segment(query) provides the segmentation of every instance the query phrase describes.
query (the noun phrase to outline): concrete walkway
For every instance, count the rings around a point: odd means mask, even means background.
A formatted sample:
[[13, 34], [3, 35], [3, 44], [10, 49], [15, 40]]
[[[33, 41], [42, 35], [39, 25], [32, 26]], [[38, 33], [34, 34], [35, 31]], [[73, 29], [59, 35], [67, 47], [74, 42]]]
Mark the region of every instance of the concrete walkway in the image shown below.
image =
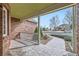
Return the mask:
[[66, 48], [65, 47], [65, 43], [64, 39], [55, 37], [53, 37], [53, 39], [49, 41], [46, 45], [48, 47], [52, 48], [53, 49], [57, 49], [55, 50], [59, 49], [57, 50], [61, 49], [59, 50], [65, 50]]
[[71, 56], [75, 55], [75, 54], [68, 52], [65, 50], [65, 41], [64, 40], [59, 38], [53, 37], [53, 39], [49, 41], [46, 45], [41, 44], [37, 45], [29, 46], [21, 48], [15, 49], [10, 50], [10, 54], [14, 56]]

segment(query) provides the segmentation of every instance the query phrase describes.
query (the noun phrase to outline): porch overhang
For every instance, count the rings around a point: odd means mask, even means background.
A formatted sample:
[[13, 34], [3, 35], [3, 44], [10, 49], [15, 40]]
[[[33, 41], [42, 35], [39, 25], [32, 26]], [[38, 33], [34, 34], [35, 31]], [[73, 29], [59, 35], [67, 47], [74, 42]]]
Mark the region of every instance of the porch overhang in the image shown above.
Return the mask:
[[28, 18], [35, 16], [37, 16], [44, 13], [54, 10], [60, 8], [70, 5], [74, 4], [72, 3], [12, 3], [14, 4], [10, 4], [11, 8], [11, 16], [14, 17], [21, 19]]

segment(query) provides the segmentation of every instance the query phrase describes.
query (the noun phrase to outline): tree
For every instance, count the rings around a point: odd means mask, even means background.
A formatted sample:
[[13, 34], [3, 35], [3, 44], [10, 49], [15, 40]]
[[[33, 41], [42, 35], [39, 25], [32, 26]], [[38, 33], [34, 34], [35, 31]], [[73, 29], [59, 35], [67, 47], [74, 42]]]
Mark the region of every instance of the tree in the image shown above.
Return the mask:
[[43, 29], [44, 32], [46, 30], [44, 26]]
[[69, 11], [66, 11], [66, 13], [63, 21], [64, 25], [66, 23], [70, 25], [72, 24], [72, 18], [73, 20], [72, 15], [73, 14]]
[[53, 16], [50, 20], [50, 28], [52, 29], [53, 27], [53, 29], [57, 27], [59, 23], [59, 20], [57, 19], [59, 19], [57, 15], [55, 16]]
[[72, 24], [73, 16], [72, 12], [68, 11], [67, 10], [63, 21], [64, 24], [69, 24], [69, 26], [72, 30]]

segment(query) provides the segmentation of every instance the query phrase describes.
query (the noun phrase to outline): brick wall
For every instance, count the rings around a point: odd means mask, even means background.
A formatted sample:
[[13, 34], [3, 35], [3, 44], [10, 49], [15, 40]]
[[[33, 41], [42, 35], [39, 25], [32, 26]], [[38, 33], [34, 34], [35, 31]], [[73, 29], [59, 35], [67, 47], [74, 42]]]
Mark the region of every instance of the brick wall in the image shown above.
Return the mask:
[[3, 8], [4, 6], [7, 10], [8, 12], [7, 16], [8, 14], [8, 19], [7, 23], [8, 27], [8, 36], [10, 34], [10, 14], [9, 16], [10, 11], [9, 4], [4, 4], [0, 3], [0, 55], [4, 55], [4, 52], [5, 54], [7, 50], [8, 52], [9, 45], [9, 41], [8, 37], [9, 36], [3, 37], [2, 30], [3, 29], [2, 27], [2, 23], [3, 17], [2, 19]]
[[[13, 39], [21, 32], [33, 33], [37, 25], [36, 24], [36, 23], [30, 21], [26, 21], [20, 22], [20, 19], [19, 21], [15, 21], [18, 19], [14, 18], [11, 18], [11, 13], [10, 15], [11, 10], [10, 12], [10, 6], [7, 4], [0, 4], [0, 55], [6, 55], [6, 53], [7, 53], [9, 49], [11, 44], [11, 40]], [[8, 25], [8, 35], [5, 37], [2, 36], [2, 8], [3, 6], [7, 8], [8, 14], [8, 23], [7, 21]]]
[[19, 18], [11, 17], [11, 31], [12, 31], [16, 28], [19, 23], [20, 25], [20, 19]]
[[2, 4], [0, 4], [0, 55], [2, 55], [2, 50], [3, 52], [2, 47]]
[[[26, 21], [20, 22], [21, 21], [19, 19], [15, 18], [11, 18], [10, 9], [8, 5], [9, 4], [0, 4], [0, 55], [6, 55], [6, 53], [7, 53], [9, 49], [11, 44], [11, 40], [15, 38], [20, 32], [25, 32], [32, 33], [35, 29], [36, 25], [37, 27], [36, 23], [34, 23], [30, 21]], [[8, 23], [7, 21], [8, 25], [8, 36], [4, 37], [2, 35], [2, 7], [5, 6], [7, 8], [8, 12]], [[15, 21], [18, 20], [19, 20], [19, 21]]]
[[[18, 36], [21, 32], [32, 33], [33, 33], [35, 29], [37, 26], [37, 24], [30, 21], [25, 21], [21, 22], [18, 24], [14, 25], [14, 29], [11, 33], [9, 37], [11, 39], [15, 39], [17, 35]], [[10, 44], [10, 48], [11, 46], [13, 44]], [[14, 24], [10, 25], [13, 26], [13, 25]], [[15, 22], [13, 23], [15, 24]]]
[[8, 28], [7, 32], [8, 30], [8, 35], [5, 37], [2, 36], [3, 44], [3, 54], [4, 56], [7, 52], [9, 48], [10, 44], [10, 40], [9, 36], [11, 32], [11, 19], [10, 12], [10, 8], [9, 4], [3, 4], [1, 5], [7, 8], [8, 15], [7, 13], [8, 16], [7, 21], [8, 19], [7, 23], [8, 27], [6, 28]]
[[79, 56], [79, 4], [77, 4], [77, 52]]
[[36, 26], [38, 26], [36, 24], [28, 21], [23, 21], [25, 22], [22, 22], [15, 27], [13, 31], [12, 31], [10, 36], [12, 40], [13, 39], [14, 39], [16, 35], [20, 33], [21, 32], [33, 33], [33, 31], [34, 31]]
[[7, 37], [4, 38], [3, 43], [3, 54], [4, 56], [6, 51], [7, 52], [11, 45], [11, 40], [16, 38], [16, 35], [17, 37], [20, 33], [21, 32], [33, 33], [35, 29], [37, 26], [37, 24], [33, 22], [29, 21], [25, 21], [21, 22], [20, 21], [16, 21], [14, 20], [19, 20], [15, 18], [11, 18], [11, 22], [10, 21], [9, 19], [9, 23], [10, 23], [12, 23], [8, 25], [12, 27], [10, 29], [12, 30]]

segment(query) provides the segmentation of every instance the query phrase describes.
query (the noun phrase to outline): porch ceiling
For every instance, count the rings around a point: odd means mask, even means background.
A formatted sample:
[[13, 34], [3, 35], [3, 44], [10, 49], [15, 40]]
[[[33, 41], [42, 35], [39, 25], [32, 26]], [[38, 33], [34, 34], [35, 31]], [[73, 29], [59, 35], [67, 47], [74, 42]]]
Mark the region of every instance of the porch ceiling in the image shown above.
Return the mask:
[[67, 4], [69, 3], [12, 3], [14, 4], [10, 4], [11, 8], [11, 16], [14, 17], [22, 19], [22, 18], [26, 18], [38, 15], [49, 11], [54, 10], [58, 8], [59, 8], [72, 4], [72, 3]]

